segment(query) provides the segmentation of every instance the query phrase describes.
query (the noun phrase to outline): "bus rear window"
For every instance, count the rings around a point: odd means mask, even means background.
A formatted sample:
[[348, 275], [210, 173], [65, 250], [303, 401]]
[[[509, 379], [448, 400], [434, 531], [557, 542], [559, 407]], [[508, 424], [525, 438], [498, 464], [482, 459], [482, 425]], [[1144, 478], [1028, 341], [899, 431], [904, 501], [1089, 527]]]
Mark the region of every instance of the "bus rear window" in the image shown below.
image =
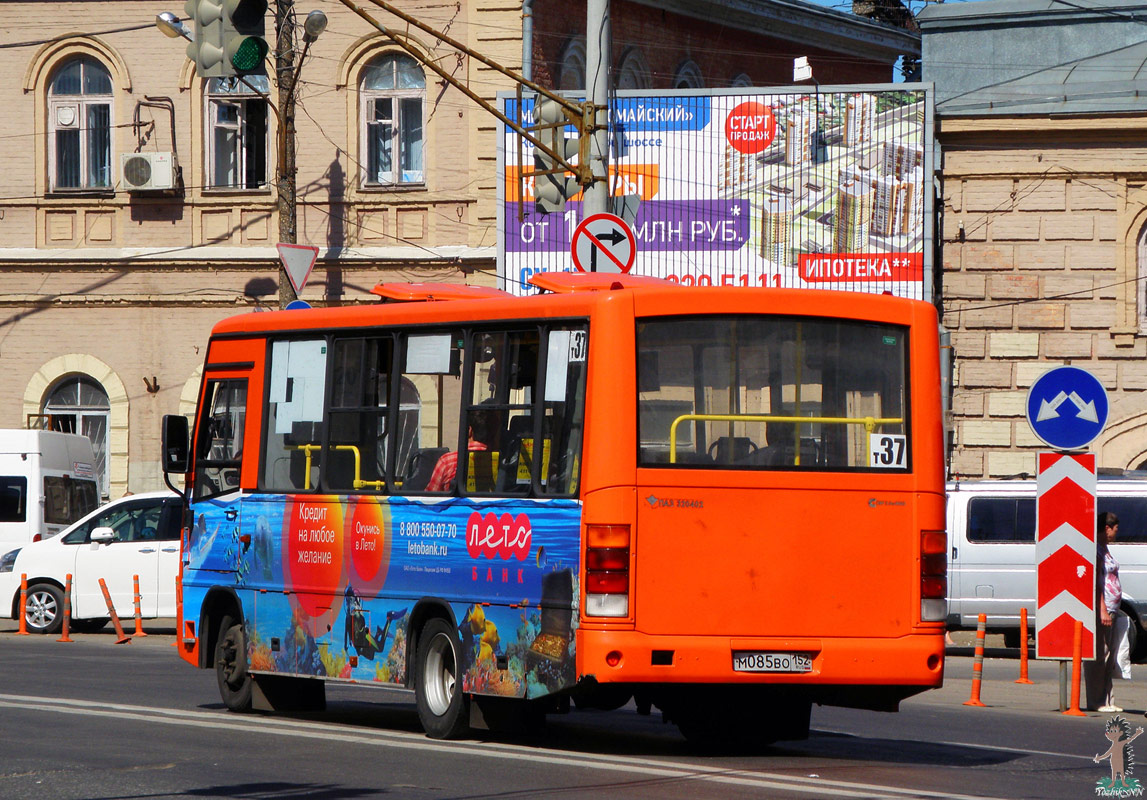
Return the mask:
[[642, 466], [766, 470], [907, 470], [910, 466], [906, 418], [907, 328], [846, 320], [768, 316], [724, 315], [646, 319], [637, 323], [639, 462]]

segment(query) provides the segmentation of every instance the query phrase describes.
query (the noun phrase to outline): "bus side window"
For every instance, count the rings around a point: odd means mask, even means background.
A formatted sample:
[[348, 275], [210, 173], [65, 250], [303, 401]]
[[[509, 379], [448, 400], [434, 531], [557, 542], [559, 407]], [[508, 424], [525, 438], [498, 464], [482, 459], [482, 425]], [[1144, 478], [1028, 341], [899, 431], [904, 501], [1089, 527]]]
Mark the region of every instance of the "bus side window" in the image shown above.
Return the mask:
[[[488, 451], [490, 456], [471, 456], [464, 485], [467, 492], [521, 495], [531, 491], [531, 452], [522, 462], [524, 440], [533, 441], [534, 406], [537, 401], [539, 349], [539, 331], [536, 327], [523, 330], [478, 332], [474, 334], [472, 346], [472, 390], [467, 415], [471, 451]], [[489, 478], [482, 467], [487, 458], [492, 462]]]
[[209, 380], [201, 406], [196, 451], [194, 494], [196, 499], [203, 499], [239, 489], [241, 460], [244, 443], [243, 436], [246, 417], [247, 383], [245, 379]]
[[324, 486], [326, 490], [347, 491], [385, 491], [390, 384], [394, 349], [392, 337], [335, 340], [332, 347], [331, 391], [327, 414], [329, 437], [328, 451], [324, 460]]
[[319, 474], [322, 458], [322, 426], [327, 357], [327, 343], [325, 339], [278, 341], [271, 342], [265, 447], [263, 453], [262, 488], [272, 491], [313, 491], [319, 488]]
[[584, 430], [584, 407], [587, 373], [588, 335], [584, 326], [552, 329], [548, 332], [543, 405], [543, 438], [540, 453], [534, 453], [535, 464], [540, 463], [541, 489], [544, 494], [576, 495], [578, 491], [582, 441]]
[[410, 493], [452, 491], [453, 486], [431, 487], [430, 482], [443, 455], [458, 451], [462, 397], [461, 367], [464, 336], [460, 330], [408, 334], [403, 340], [402, 357], [403, 366], [399, 387], [399, 405], [393, 440], [395, 444], [393, 486], [397, 492]]

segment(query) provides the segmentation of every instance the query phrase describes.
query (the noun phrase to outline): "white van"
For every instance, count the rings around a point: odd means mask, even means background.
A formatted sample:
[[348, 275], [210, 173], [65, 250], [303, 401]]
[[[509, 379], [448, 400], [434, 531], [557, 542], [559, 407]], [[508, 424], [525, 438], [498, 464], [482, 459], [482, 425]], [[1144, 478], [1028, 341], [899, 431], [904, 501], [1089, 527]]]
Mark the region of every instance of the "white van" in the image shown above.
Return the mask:
[[[988, 631], [1002, 632], [1008, 646], [1019, 646], [1020, 607], [1028, 608], [1029, 632], [1034, 633], [1036, 584], [1035, 565], [1036, 480], [954, 482], [947, 485], [947, 527], [949, 550], [949, 605], [948, 626], [952, 629], [976, 629], [978, 614], [986, 614]], [[1120, 520], [1119, 533], [1110, 550], [1119, 563], [1123, 597], [1123, 610], [1131, 616], [1132, 655], [1147, 656], [1147, 534], [1147, 476], [1142, 473], [1120, 473], [1119, 477], [1098, 476], [1097, 512], [1112, 511]]]
[[39, 430], [0, 430], [0, 553], [56, 534], [99, 506], [99, 497], [95, 469], [95, 456], [90, 440], [83, 435]]

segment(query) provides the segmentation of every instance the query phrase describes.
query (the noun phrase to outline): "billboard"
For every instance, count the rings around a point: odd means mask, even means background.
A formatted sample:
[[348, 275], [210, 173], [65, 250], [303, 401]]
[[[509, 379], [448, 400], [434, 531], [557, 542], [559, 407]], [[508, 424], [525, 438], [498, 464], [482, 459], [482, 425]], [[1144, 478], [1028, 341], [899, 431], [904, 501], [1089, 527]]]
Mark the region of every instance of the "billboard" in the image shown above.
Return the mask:
[[[632, 273], [659, 277], [687, 285], [723, 285], [839, 289], [932, 300], [932, 90], [929, 84], [896, 85], [674, 92], [618, 92], [611, 104], [611, 150], [608, 170], [611, 195], [640, 200], [631, 223], [638, 247]], [[500, 287], [520, 295], [533, 290], [526, 282], [534, 272], [572, 270], [571, 237], [583, 217], [580, 193], [568, 202], [564, 214], [542, 214], [534, 209], [532, 187], [533, 145], [502, 124], [499, 139], [498, 268]], [[498, 101], [507, 116], [529, 126], [534, 101], [503, 92]]]

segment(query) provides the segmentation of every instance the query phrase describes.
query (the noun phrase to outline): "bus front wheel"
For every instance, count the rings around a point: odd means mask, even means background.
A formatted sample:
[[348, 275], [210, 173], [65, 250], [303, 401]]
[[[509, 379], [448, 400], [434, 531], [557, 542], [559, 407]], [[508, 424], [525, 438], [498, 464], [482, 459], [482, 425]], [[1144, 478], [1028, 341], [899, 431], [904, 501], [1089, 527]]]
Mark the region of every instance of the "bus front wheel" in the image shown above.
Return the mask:
[[436, 618], [428, 621], [421, 631], [418, 642], [415, 681], [416, 704], [420, 721], [427, 735], [436, 739], [449, 739], [461, 737], [469, 729], [468, 704], [462, 689], [459, 653], [460, 647], [455, 631], [444, 619]]
[[252, 701], [252, 678], [247, 668], [247, 643], [242, 621], [225, 614], [221, 623], [215, 650], [215, 664], [217, 679], [221, 697], [226, 707], [231, 711], [242, 712], [250, 710]]

